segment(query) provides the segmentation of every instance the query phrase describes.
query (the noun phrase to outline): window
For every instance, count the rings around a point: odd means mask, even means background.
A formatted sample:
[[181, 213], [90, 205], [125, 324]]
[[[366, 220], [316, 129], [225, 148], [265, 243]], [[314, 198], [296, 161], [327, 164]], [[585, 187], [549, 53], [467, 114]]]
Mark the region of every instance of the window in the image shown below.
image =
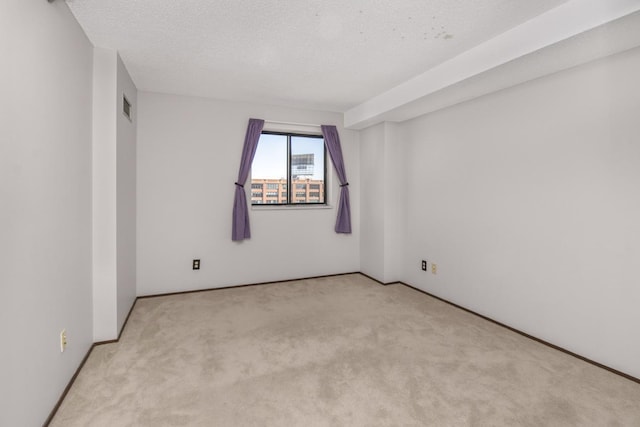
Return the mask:
[[289, 205], [312, 204], [326, 204], [326, 193], [325, 189], [326, 175], [326, 154], [323, 136], [269, 132], [265, 131], [261, 134], [252, 166], [251, 175], [252, 179], [251, 183], [252, 189], [261, 190], [265, 188], [272, 191], [265, 192], [268, 199], [262, 197], [262, 193], [253, 192], [251, 201], [252, 205], [270, 204]]

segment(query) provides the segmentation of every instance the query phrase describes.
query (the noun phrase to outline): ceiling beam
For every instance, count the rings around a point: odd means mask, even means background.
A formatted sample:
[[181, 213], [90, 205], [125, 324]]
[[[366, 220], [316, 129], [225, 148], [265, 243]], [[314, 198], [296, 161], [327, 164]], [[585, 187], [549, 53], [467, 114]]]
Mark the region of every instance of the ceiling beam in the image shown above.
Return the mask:
[[[383, 121], [406, 120], [431, 111], [422, 111], [416, 106], [448, 88], [454, 87], [472, 78], [541, 50], [547, 48], [585, 32], [640, 10], [640, 2], [636, 0], [571, 0], [566, 3], [475, 47], [405, 82], [346, 111], [344, 117], [344, 126], [353, 129], [362, 129]], [[439, 100], [438, 105], [442, 108], [473, 97], [469, 95], [458, 94], [455, 102], [449, 102], [445, 99]], [[560, 71], [556, 69], [546, 73]]]

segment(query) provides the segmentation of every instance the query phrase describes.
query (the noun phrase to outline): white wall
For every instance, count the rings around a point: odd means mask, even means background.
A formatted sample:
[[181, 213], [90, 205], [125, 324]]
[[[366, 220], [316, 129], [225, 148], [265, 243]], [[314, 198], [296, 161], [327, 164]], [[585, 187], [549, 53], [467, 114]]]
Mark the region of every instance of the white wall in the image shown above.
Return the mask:
[[384, 167], [385, 145], [385, 122], [361, 131], [360, 136], [360, 174], [361, 186], [360, 199], [362, 212], [361, 223], [362, 232], [360, 241], [361, 261], [361, 272], [381, 282], [385, 282], [385, 250], [384, 221], [385, 193], [386, 189]]
[[[140, 92], [138, 99], [138, 294], [142, 295], [348, 272], [359, 271], [359, 148], [357, 132], [341, 128], [341, 116], [337, 114]], [[341, 138], [352, 201], [353, 235], [335, 234], [334, 229], [339, 184], [332, 169], [329, 192], [331, 209], [286, 210], [250, 210], [252, 238], [239, 243], [231, 241], [231, 222], [234, 190], [247, 123], [251, 117], [280, 121], [337, 125]], [[191, 259], [202, 259], [201, 271], [191, 270]]]
[[[64, 2], [4, 0], [0, 3], [0, 146], [0, 323], [3, 327], [0, 357], [0, 426], [37, 426], [43, 423], [92, 343], [91, 282], [91, 165], [92, 47]], [[64, 327], [68, 332], [67, 352], [59, 353], [59, 333]]]
[[[93, 286], [94, 338], [96, 342], [116, 339], [135, 300], [136, 292], [136, 120], [137, 90], [117, 52], [110, 49], [94, 48], [93, 112], [93, 253], [94, 281]], [[132, 105], [132, 118], [131, 122], [123, 113], [123, 93]]]
[[[136, 125], [137, 121], [137, 90], [123, 62], [118, 55], [117, 60], [116, 123], [117, 127], [116, 133], [117, 137], [116, 145], [117, 149], [116, 158], [117, 163], [116, 170], [117, 205], [116, 209], [117, 225], [116, 237], [117, 241], [117, 331], [120, 332], [136, 297], [136, 155], [137, 133]], [[123, 93], [131, 105], [131, 121], [123, 113]]]
[[[407, 216], [405, 281], [468, 308], [621, 371], [640, 377], [640, 341], [638, 337], [640, 289], [640, 200], [638, 189], [640, 181], [640, 86], [637, 79], [640, 74], [640, 48], [553, 75], [403, 123], [397, 149], [405, 151], [407, 182]], [[419, 271], [419, 259], [435, 260], [439, 267], [437, 276]]]
[[385, 178], [384, 182], [385, 199], [384, 210], [385, 256], [384, 260], [385, 274], [383, 282], [390, 283], [400, 280], [403, 274], [401, 263], [404, 257], [404, 243], [403, 239], [406, 228], [405, 207], [406, 203], [405, 166], [403, 153], [395, 149], [399, 136], [399, 126], [395, 123], [386, 122], [384, 127], [385, 139], [385, 150], [383, 167]]
[[400, 280], [401, 275], [401, 261], [403, 254], [403, 232], [405, 221], [403, 216], [405, 199], [404, 170], [402, 151], [397, 149], [397, 140], [398, 124], [385, 122], [361, 131], [360, 139], [361, 179], [362, 184], [361, 197], [362, 211], [361, 226], [362, 230], [360, 246], [361, 254], [361, 272], [384, 283], [389, 283]]
[[93, 208], [93, 311], [94, 320], [93, 325], [94, 341], [113, 340], [117, 335], [117, 222], [116, 209], [117, 199], [116, 176], [117, 161], [116, 157], [117, 119], [117, 52], [108, 49], [94, 48], [93, 107], [93, 138], [92, 142], [93, 184], [92, 190]]

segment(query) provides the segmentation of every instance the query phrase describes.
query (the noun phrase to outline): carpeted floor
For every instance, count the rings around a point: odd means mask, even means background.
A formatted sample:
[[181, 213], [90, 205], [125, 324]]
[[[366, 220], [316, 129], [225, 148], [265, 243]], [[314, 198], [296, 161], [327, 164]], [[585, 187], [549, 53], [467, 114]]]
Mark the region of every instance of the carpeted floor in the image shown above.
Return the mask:
[[50, 425], [55, 426], [465, 426], [640, 426], [640, 385], [552, 349], [401, 285], [382, 286], [358, 274], [343, 276], [153, 298], [139, 300], [119, 343], [96, 347]]

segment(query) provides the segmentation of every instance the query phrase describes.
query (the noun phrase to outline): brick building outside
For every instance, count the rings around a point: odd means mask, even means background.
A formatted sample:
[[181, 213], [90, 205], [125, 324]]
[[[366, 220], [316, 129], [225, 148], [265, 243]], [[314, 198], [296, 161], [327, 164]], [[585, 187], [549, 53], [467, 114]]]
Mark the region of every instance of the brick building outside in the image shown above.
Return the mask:
[[[287, 204], [287, 179], [252, 179], [251, 184], [251, 204]], [[308, 178], [304, 178], [296, 177], [292, 182], [293, 190], [290, 203], [294, 204], [303, 203], [325, 203], [325, 186], [323, 180], [315, 180]]]

